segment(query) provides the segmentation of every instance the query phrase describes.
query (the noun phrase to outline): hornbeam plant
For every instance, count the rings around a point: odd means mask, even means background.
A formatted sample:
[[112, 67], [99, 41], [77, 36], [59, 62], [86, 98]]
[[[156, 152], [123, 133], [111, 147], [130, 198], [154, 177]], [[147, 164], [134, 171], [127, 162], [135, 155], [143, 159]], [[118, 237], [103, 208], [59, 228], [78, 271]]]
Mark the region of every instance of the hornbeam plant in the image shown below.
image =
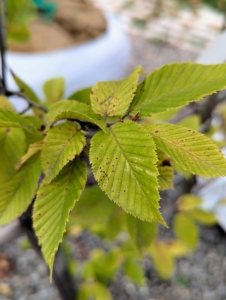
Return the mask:
[[[50, 269], [51, 278], [55, 254], [62, 240], [71, 211], [73, 215], [82, 204], [79, 200], [86, 185], [87, 177], [92, 173], [100, 188], [112, 201], [112, 205], [121, 207], [127, 217], [127, 223], [132, 236], [139, 241], [143, 239], [143, 245], [150, 243], [152, 239], [143, 238], [142, 234], [149, 230], [147, 224], [158, 222], [167, 226], [161, 215], [159, 203], [160, 199], [159, 190], [173, 188], [173, 168], [170, 162], [174, 162], [190, 173], [205, 177], [226, 176], [226, 160], [215, 144], [204, 135], [194, 130], [174, 124], [152, 124], [143, 121], [153, 115], [184, 106], [190, 102], [201, 100], [206, 96], [226, 88], [226, 64], [205, 66], [198, 64], [187, 63], [181, 64], [177, 63], [164, 66], [156, 70], [138, 84], [139, 77], [144, 73], [139, 65], [127, 78], [119, 81], [99, 83], [92, 88], [84, 90], [86, 97], [81, 97], [81, 93], [77, 92], [66, 100], [61, 101], [64, 88], [62, 78], [47, 81], [43, 88], [46, 99], [43, 103], [27, 85], [14, 75], [15, 80], [23, 93], [34, 114], [17, 113], [5, 97], [0, 96], [0, 153], [1, 161], [0, 178], [1, 182], [0, 197], [0, 225], [5, 224], [20, 216], [34, 200], [33, 225], [46, 262]], [[150, 250], [154, 258], [160, 250], [165, 253], [161, 243]], [[91, 200], [90, 208], [87, 201], [85, 207], [88, 216], [92, 214], [94, 206]], [[184, 216], [181, 212], [175, 223], [184, 224]], [[98, 204], [105, 208], [107, 200], [103, 198], [103, 202]], [[176, 225], [176, 235], [180, 237], [181, 232]], [[189, 219], [186, 224], [190, 226]]]

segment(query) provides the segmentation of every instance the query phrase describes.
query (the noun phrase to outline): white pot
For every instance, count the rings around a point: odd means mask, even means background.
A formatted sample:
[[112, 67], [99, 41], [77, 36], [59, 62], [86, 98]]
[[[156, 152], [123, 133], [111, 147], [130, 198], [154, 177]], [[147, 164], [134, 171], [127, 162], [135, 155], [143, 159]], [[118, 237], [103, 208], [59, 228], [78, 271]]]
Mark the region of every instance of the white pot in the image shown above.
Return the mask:
[[[43, 98], [42, 89], [42, 84], [47, 80], [54, 77], [63, 76], [66, 81], [66, 88], [65, 97], [76, 91], [85, 87], [92, 86], [99, 81], [116, 80], [123, 77], [127, 68], [130, 56], [130, 43], [127, 35], [122, 28], [121, 23], [114, 14], [106, 13], [107, 25], [107, 30], [104, 34], [97, 38], [79, 45], [74, 46], [61, 50], [44, 53], [22, 53], [8, 52], [6, 56], [7, 66], [34, 90], [40, 98]], [[10, 90], [19, 90], [9, 72], [7, 74], [7, 85]], [[17, 109], [22, 109], [27, 106], [23, 102], [13, 101]]]

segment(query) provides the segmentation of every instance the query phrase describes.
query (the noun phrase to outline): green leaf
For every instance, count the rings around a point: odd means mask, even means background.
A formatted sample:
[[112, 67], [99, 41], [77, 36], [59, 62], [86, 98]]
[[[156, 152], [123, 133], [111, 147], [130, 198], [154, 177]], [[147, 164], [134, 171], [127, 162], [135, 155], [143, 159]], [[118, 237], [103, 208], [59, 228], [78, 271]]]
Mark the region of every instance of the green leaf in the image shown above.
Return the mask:
[[106, 253], [103, 250], [99, 249], [94, 249], [96, 250], [92, 251], [91, 256], [84, 269], [83, 276], [84, 278], [88, 279], [92, 278], [97, 280], [102, 283], [106, 284], [110, 282], [113, 278], [115, 274], [121, 263], [121, 254], [118, 249], [112, 249], [110, 252]]
[[174, 171], [172, 166], [171, 165], [170, 158], [163, 152], [159, 149], [157, 149], [158, 162], [157, 164], [158, 170], [159, 176], [158, 174], [158, 179], [159, 189], [164, 190], [168, 189], [173, 188], [173, 181]]
[[196, 130], [198, 131], [201, 123], [201, 120], [199, 115], [194, 115], [187, 117], [181, 120], [178, 124], [178, 125], [189, 128], [189, 129]]
[[160, 149], [172, 158], [186, 170], [192, 173], [200, 176], [209, 177], [226, 176], [226, 161], [223, 155], [219, 150], [216, 145], [212, 143], [210, 139], [209, 139], [204, 135], [195, 131], [179, 126], [171, 124], [158, 124], [156, 125], [149, 125], [145, 127], [151, 135], [156, 145]]
[[175, 236], [186, 246], [192, 250], [194, 250], [198, 241], [198, 230], [195, 224], [192, 219], [187, 216], [183, 213], [179, 213], [174, 217], [173, 224], [173, 228]]
[[150, 253], [154, 263], [155, 268], [159, 275], [162, 279], [168, 279], [172, 274], [174, 269], [175, 263], [174, 258], [170, 251], [169, 250], [168, 245], [163, 242], [159, 241], [155, 241], [151, 246]]
[[98, 223], [108, 223], [109, 216], [114, 210], [117, 206], [111, 201], [109, 199], [103, 191], [99, 188], [96, 184], [95, 186], [89, 187], [85, 189], [79, 200], [75, 205], [69, 220], [73, 219], [77, 222], [83, 226], [88, 227], [93, 224]]
[[49, 80], [44, 83], [43, 88], [44, 93], [46, 98], [47, 103], [52, 104], [53, 104], [61, 100], [62, 99], [65, 87], [65, 81], [63, 77], [57, 77], [59, 78], [54, 78]]
[[177, 201], [177, 207], [179, 211], [186, 211], [190, 210], [194, 208], [197, 208], [197, 206], [200, 206], [203, 202], [201, 198], [195, 195], [191, 194], [183, 194]]
[[133, 217], [134, 216], [128, 215], [127, 216], [127, 227], [131, 238], [136, 245], [137, 249], [142, 253], [144, 253], [156, 237], [157, 233], [157, 224], [144, 221], [141, 220]]
[[28, 147], [29, 145], [41, 140], [43, 140], [46, 134], [45, 131], [46, 125], [43, 120], [38, 117], [31, 115], [24, 115], [25, 120], [27, 120], [34, 126], [35, 132], [31, 132], [25, 131], [26, 139]]
[[181, 241], [173, 239], [169, 239], [171, 240], [167, 240], [166, 243], [168, 250], [172, 255], [172, 256], [176, 258], [178, 257], [182, 257], [187, 255], [187, 254], [192, 251], [188, 249]]
[[76, 100], [77, 102], [81, 102], [86, 104], [89, 105], [90, 105], [90, 96], [92, 88], [90, 87], [86, 88], [85, 88], [74, 93], [67, 98], [69, 100]]
[[202, 224], [212, 226], [212, 225], [216, 225], [218, 222], [215, 216], [212, 212], [208, 211], [205, 211], [200, 208], [196, 208], [198, 207], [192, 209], [187, 212], [189, 216], [190, 217], [194, 219]]
[[108, 116], [121, 116], [125, 113], [129, 106], [134, 96], [137, 86], [137, 82], [142, 71], [142, 67], [138, 66], [128, 78], [118, 81], [101, 82], [94, 86], [91, 92], [91, 105], [94, 112], [106, 118]]
[[0, 96], [0, 108], [7, 109], [7, 110], [14, 111], [14, 107], [13, 106], [8, 99], [4, 96]]
[[28, 28], [27, 27], [22, 25], [23, 26], [16, 25], [18, 26], [8, 26], [7, 28], [8, 30], [7, 39], [9, 42], [18, 43], [23, 43], [27, 42], [30, 36], [30, 32]]
[[36, 16], [36, 12], [35, 6], [32, 1], [28, 0], [16, 0], [18, 1], [11, 0], [7, 0], [7, 22], [10, 24], [14, 24], [14, 26], [19, 25], [26, 25], [33, 20]]
[[127, 258], [124, 264], [124, 274], [133, 281], [133, 282], [139, 286], [144, 286], [145, 282], [145, 277], [144, 272], [140, 263], [136, 259], [132, 258]]
[[160, 214], [158, 202], [159, 199], [157, 177], [157, 169], [155, 165], [157, 158], [155, 151], [155, 146], [152, 140], [146, 132], [138, 125], [131, 121], [123, 123], [118, 123], [110, 127], [106, 133], [100, 132], [94, 135], [91, 141], [90, 158], [94, 175], [101, 188], [107, 195], [127, 212], [143, 220], [164, 222]]
[[173, 184], [173, 180], [174, 172], [172, 167], [170, 166], [158, 166], [158, 173], [159, 171], [158, 180], [159, 187], [162, 191], [163, 190], [169, 189], [174, 187]]
[[86, 143], [86, 140], [84, 135], [81, 131], [76, 123], [68, 121], [62, 124], [60, 124], [49, 130], [48, 134], [44, 140], [44, 144], [42, 152], [42, 166], [46, 176], [46, 183], [50, 183], [56, 176], [64, 166], [76, 156], [80, 154], [83, 148]]
[[16, 113], [3, 108], [0, 108], [0, 127], [8, 127], [23, 128], [29, 131], [33, 132], [34, 130], [34, 128], [30, 122], [25, 118]]
[[42, 150], [43, 146], [43, 140], [39, 140], [41, 141], [38, 141], [32, 144], [30, 144], [28, 150], [26, 154], [22, 157], [17, 165], [17, 168], [20, 168], [22, 164], [24, 164], [27, 160], [38, 152]]
[[2, 184], [0, 191], [0, 225], [7, 223], [20, 216], [27, 208], [33, 199], [35, 195], [36, 190], [38, 186], [38, 182], [41, 172], [41, 168], [40, 157], [39, 153], [29, 159], [18, 171], [14, 176]]
[[16, 83], [20, 89], [20, 90], [27, 98], [36, 103], [41, 104], [41, 101], [30, 87], [17, 76], [16, 74], [12, 73], [14, 79]]
[[1, 164], [0, 171], [0, 181], [2, 182], [7, 180], [12, 177], [16, 170], [16, 165], [18, 162], [21, 156], [24, 154], [26, 147], [25, 135], [22, 129], [16, 128], [0, 128], [0, 160]]
[[226, 88], [226, 64], [212, 65], [205, 65], [189, 63], [175, 64], [166, 65], [156, 70], [151, 74], [138, 86], [134, 99], [131, 106], [131, 111], [138, 112], [140, 117], [145, 117], [155, 113], [163, 112], [173, 108], [181, 107], [192, 101], [196, 101], [200, 100], [204, 97]]
[[78, 300], [85, 300], [89, 299], [96, 300], [113, 300], [113, 299], [111, 295], [106, 286], [100, 283], [96, 282], [85, 282], [87, 283], [83, 283], [80, 287], [78, 295]]
[[47, 118], [51, 124], [59, 120], [68, 119], [72, 119], [85, 121], [98, 125], [101, 129], [105, 131], [106, 129], [106, 124], [101, 118], [94, 114], [90, 106], [76, 101], [70, 100], [64, 100], [53, 105], [51, 109], [47, 115]]
[[[123, 230], [124, 232], [125, 222], [125, 213], [121, 208], [117, 206], [114, 210], [109, 216], [107, 223], [105, 226], [106, 230], [106, 237], [111, 240], [113, 241]], [[111, 202], [113, 203], [112, 200]]]
[[39, 189], [36, 201], [35, 201], [33, 218], [35, 231], [45, 259], [50, 269], [50, 277], [52, 277], [53, 265], [55, 254], [61, 241], [66, 228], [66, 223], [69, 217], [69, 213], [73, 208], [75, 203], [79, 198], [84, 188], [86, 180], [86, 163], [77, 159], [76, 159], [65, 166], [54, 180], [50, 184], [46, 184], [45, 179], [44, 181]]

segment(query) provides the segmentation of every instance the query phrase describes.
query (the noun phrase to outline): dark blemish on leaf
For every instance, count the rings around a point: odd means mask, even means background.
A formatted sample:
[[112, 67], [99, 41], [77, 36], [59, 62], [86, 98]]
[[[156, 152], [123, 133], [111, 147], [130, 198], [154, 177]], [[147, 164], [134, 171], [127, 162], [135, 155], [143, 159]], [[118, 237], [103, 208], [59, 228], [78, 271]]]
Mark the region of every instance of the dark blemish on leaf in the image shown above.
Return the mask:
[[161, 165], [162, 166], [169, 166], [170, 168], [171, 164], [169, 159], [166, 159], [165, 161], [164, 159]]
[[46, 127], [43, 123], [38, 130], [40, 131], [44, 131]]
[[6, 133], [10, 133], [11, 131], [10, 127], [9, 129], [8, 127], [6, 130]]
[[156, 130], [155, 129], [155, 133], [158, 133], [160, 131]]

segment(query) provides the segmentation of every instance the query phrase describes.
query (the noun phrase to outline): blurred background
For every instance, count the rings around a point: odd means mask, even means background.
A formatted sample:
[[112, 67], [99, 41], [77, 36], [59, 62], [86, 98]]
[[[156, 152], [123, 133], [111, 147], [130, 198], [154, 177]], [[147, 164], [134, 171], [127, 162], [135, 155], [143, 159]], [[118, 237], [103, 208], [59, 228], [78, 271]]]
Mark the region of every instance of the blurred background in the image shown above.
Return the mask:
[[[142, 65], [147, 73], [167, 63], [175, 62], [200, 61], [204, 63], [211, 63], [217, 59], [222, 63], [226, 58], [225, 16], [226, 10], [226, 0], [220, 0], [98, 0], [94, 1], [72, 0], [45, 1], [39, 0], [7, 0], [6, 28], [3, 32], [6, 36], [6, 85], [11, 89], [18, 89], [10, 74], [10, 69], [32, 87], [39, 97], [43, 97], [42, 85], [48, 79], [61, 76], [65, 78], [65, 97], [77, 90], [91, 86], [101, 80], [117, 80], [127, 75], [138, 65]], [[226, 261], [225, 232], [215, 218], [210, 227], [198, 223], [199, 237], [194, 251], [188, 251], [177, 245], [173, 248], [169, 241], [173, 236], [172, 229], [160, 230], [159, 237], [167, 242], [170, 250], [177, 258], [176, 262], [163, 251], [155, 263], [149, 258], [145, 258], [140, 269], [134, 265], [128, 267], [127, 276], [123, 276], [120, 270], [114, 273], [106, 285], [112, 293], [112, 299], [130, 300], [226, 300]], [[49, 282], [48, 269], [43, 261], [31, 246], [24, 235], [9, 244], [5, 245], [0, 244], [0, 300], [61, 300], [56, 287]], [[93, 261], [85, 269], [98, 269], [98, 276], [105, 276], [100, 272], [101, 266], [95, 266], [95, 261], [100, 260], [100, 256], [119, 243], [102, 239], [103, 229], [94, 228], [92, 235], [80, 219], [80, 223], [72, 222], [68, 228], [66, 241], [63, 246], [70, 260], [69, 268], [75, 278], [89, 259]], [[178, 196], [178, 191], [173, 190], [163, 195], [162, 209], [164, 217], [170, 223], [176, 212], [175, 201]], [[98, 300], [111, 299], [109, 295], [99, 292]], [[219, 129], [220, 124], [214, 124], [211, 135]], [[23, 109], [23, 105], [16, 102], [17, 110]], [[226, 113], [224, 108], [221, 115], [224, 123]], [[110, 267], [109, 262], [106, 258], [106, 263], [105, 268]], [[88, 296], [78, 299], [95, 299]], [[85, 278], [89, 278], [90, 274], [87, 270]], [[163, 264], [157, 264], [162, 260]], [[3, 6], [1, 12], [3, 17]]]

